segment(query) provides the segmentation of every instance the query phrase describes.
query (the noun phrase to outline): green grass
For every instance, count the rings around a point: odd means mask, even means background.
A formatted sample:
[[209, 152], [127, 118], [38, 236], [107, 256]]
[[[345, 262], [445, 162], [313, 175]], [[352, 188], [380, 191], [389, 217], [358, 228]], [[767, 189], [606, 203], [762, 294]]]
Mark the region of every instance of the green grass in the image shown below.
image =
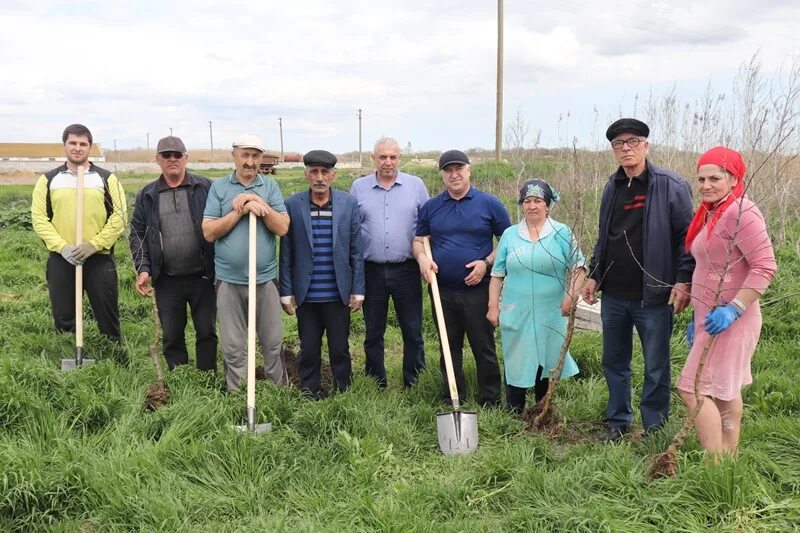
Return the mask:
[[[673, 416], [667, 433], [646, 441], [634, 440], [615, 446], [595, 445], [593, 433], [602, 417], [607, 393], [600, 363], [600, 334], [578, 333], [571, 350], [582, 369], [581, 377], [564, 382], [556, 403], [573, 436], [553, 439], [522, 433], [523, 423], [505, 412], [467, 405], [478, 412], [481, 441], [476, 454], [446, 459], [438, 450], [435, 415], [442, 410], [435, 334], [427, 302], [424, 330], [429, 368], [410, 392], [401, 388], [401, 337], [392, 314], [386, 340], [390, 387], [382, 393], [363, 374], [363, 320], [355, 317], [351, 338], [355, 375], [352, 390], [321, 402], [306, 401], [298, 391], [258, 383], [258, 419], [273, 422], [275, 431], [261, 436], [234, 433], [229, 427], [244, 421], [244, 395], [225, 395], [222, 369], [212, 377], [185, 366], [166, 376], [173, 400], [154, 414], [143, 410], [144, 395], [155, 376], [147, 353], [152, 331], [149, 303], [133, 291], [134, 275], [125, 243], [117, 247], [122, 318], [127, 353], [117, 353], [101, 339], [92, 320], [87, 321], [87, 355], [98, 360], [96, 365], [65, 374], [58, 371], [60, 359], [74, 356], [72, 336], [53, 334], [44, 274], [45, 250], [25, 221], [32, 187], [0, 188], [0, 507], [0, 531], [421, 531], [795, 531], [800, 521], [800, 386], [796, 380], [800, 310], [797, 298], [785, 298], [765, 308], [765, 328], [753, 363], [754, 384], [745, 390], [746, 405], [740, 459], [714, 466], [705, 461], [694, 437], [681, 454], [679, 476], [650, 483], [645, 480], [650, 455], [663, 450], [684, 413], [677, 395], [673, 395]], [[780, 272], [765, 301], [799, 291], [797, 254], [789, 246], [779, 249]], [[687, 351], [682, 339], [683, 316], [673, 340], [673, 374], [677, 376]], [[304, 188], [300, 172], [278, 173], [278, 180], [287, 194]], [[153, 176], [122, 175], [129, 198]], [[286, 342], [297, 344], [295, 319], [284, 316]], [[642, 364], [638, 346], [634, 366], [634, 397], [638, 397]], [[474, 364], [467, 356], [468, 386], [475, 391]], [[434, 192], [442, 189], [435, 173], [425, 177]], [[352, 176], [340, 176], [336, 186], [347, 190]]]

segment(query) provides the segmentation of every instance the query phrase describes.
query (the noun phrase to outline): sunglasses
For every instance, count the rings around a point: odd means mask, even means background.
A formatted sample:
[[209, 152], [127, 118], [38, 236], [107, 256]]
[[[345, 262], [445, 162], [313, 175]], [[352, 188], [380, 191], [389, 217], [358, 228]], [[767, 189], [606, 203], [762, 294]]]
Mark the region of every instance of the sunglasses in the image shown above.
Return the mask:
[[182, 159], [182, 158], [184, 154], [181, 152], [163, 152], [159, 154], [163, 159], [174, 159], [178, 160]]

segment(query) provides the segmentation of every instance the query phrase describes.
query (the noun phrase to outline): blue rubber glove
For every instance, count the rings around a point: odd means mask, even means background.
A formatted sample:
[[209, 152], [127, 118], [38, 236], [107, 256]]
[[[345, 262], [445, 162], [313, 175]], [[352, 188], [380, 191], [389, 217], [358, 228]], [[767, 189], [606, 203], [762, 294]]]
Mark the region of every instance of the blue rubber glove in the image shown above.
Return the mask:
[[716, 307], [707, 315], [704, 326], [707, 333], [711, 335], [715, 335], [724, 332], [734, 321], [740, 317], [742, 313], [740, 309], [733, 304], [730, 303], [723, 306]]
[[694, 313], [687, 327], [685, 334], [686, 339], [687, 343], [690, 348], [693, 346], [695, 324]]

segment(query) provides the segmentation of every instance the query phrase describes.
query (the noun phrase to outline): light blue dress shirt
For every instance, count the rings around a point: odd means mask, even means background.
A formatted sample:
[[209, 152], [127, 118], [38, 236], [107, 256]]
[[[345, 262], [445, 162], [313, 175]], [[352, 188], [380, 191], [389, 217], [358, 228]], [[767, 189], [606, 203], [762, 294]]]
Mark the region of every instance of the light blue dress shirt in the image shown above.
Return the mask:
[[423, 181], [417, 176], [399, 172], [395, 181], [388, 190], [379, 184], [375, 173], [359, 178], [353, 182], [350, 193], [357, 198], [361, 219], [362, 236], [364, 243], [364, 256], [366, 261], [378, 263], [399, 263], [413, 258], [412, 243], [415, 233], [419, 208], [430, 198], [427, 189]]

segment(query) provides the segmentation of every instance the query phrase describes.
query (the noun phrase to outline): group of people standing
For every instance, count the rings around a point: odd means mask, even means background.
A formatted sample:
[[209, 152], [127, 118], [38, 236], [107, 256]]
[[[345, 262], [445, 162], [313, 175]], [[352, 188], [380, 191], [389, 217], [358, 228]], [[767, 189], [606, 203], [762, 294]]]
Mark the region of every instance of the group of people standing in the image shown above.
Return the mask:
[[[300, 379], [303, 390], [315, 400], [323, 397], [320, 375], [322, 337], [326, 334], [335, 391], [347, 390], [352, 374], [349, 339], [351, 313], [364, 309], [365, 374], [386, 388], [385, 339], [389, 300], [393, 302], [403, 341], [403, 386], [411, 388], [426, 365], [422, 326], [422, 281], [437, 275], [459, 399], [468, 397], [463, 370], [464, 337], [468, 340], [477, 366], [477, 400], [485, 406], [499, 406], [503, 380], [508, 408], [521, 413], [531, 387], [537, 401], [543, 397], [566, 335], [567, 317], [580, 297], [593, 304], [602, 290], [603, 368], [609, 391], [604, 442], [620, 441], [631, 425], [631, 365], [634, 327], [641, 339], [645, 370], [640, 408], [645, 434], [659, 430], [668, 419], [671, 391], [669, 346], [675, 316], [691, 303], [695, 311], [686, 337], [692, 348], [677, 386], [689, 408], [696, 404], [695, 387], [706, 400], [695, 424], [703, 447], [722, 453], [736, 449], [742, 413], [741, 387], [751, 382], [750, 363], [762, 324], [758, 301], [777, 269], [763, 216], [744, 194], [745, 163], [738, 152], [719, 146], [702, 155], [697, 166], [697, 189], [703, 201], [694, 213], [689, 183], [674, 172], [656, 166], [647, 159], [649, 128], [644, 122], [626, 117], [611, 124], [605, 133], [620, 167], [609, 179], [602, 195], [597, 243], [588, 264], [569, 226], [549, 216], [560, 195], [543, 179], [526, 180], [517, 199], [525, 216], [514, 226], [501, 200], [471, 184], [469, 156], [457, 149], [443, 152], [438, 163], [445, 190], [431, 198], [422, 179], [399, 171], [400, 147], [393, 138], [378, 139], [372, 154], [375, 171], [354, 181], [349, 193], [332, 188], [338, 159], [328, 151], [314, 149], [303, 157], [308, 188], [284, 200], [274, 179], [258, 173], [264, 145], [255, 135], [241, 135], [233, 141], [234, 172], [213, 182], [187, 171], [188, 153], [180, 137], [161, 138], [155, 152], [162, 174], [137, 194], [130, 229], [130, 246], [139, 294], [155, 297], [163, 330], [163, 350], [170, 370], [189, 361], [185, 337], [188, 304], [196, 333], [197, 368], [216, 369], [218, 317], [227, 389], [238, 390], [246, 371], [248, 224], [251, 212], [258, 221], [256, 245], [257, 329], [267, 378], [280, 385], [289, 384], [282, 354], [283, 332], [280, 311], [296, 316], [300, 343]], [[125, 230], [126, 204], [120, 183], [113, 174], [87, 162], [92, 135], [83, 125], [70, 125], [62, 135], [68, 162], [39, 178], [32, 198], [33, 227], [48, 247], [47, 277], [56, 330], [74, 330], [74, 265], [83, 264], [86, 290], [101, 332], [114, 341], [120, 340], [117, 282], [112, 246]], [[75, 242], [75, 194], [77, 166], [86, 167], [85, 241]], [[493, 331], [500, 327], [505, 377], [502, 381]], [[568, 353], [560, 377], [578, 374], [577, 364]], [[449, 388], [442, 361], [443, 397], [449, 402]], [[694, 374], [702, 357], [704, 369], [697, 385]], [[431, 257], [425, 252], [424, 239], [430, 239]]]

